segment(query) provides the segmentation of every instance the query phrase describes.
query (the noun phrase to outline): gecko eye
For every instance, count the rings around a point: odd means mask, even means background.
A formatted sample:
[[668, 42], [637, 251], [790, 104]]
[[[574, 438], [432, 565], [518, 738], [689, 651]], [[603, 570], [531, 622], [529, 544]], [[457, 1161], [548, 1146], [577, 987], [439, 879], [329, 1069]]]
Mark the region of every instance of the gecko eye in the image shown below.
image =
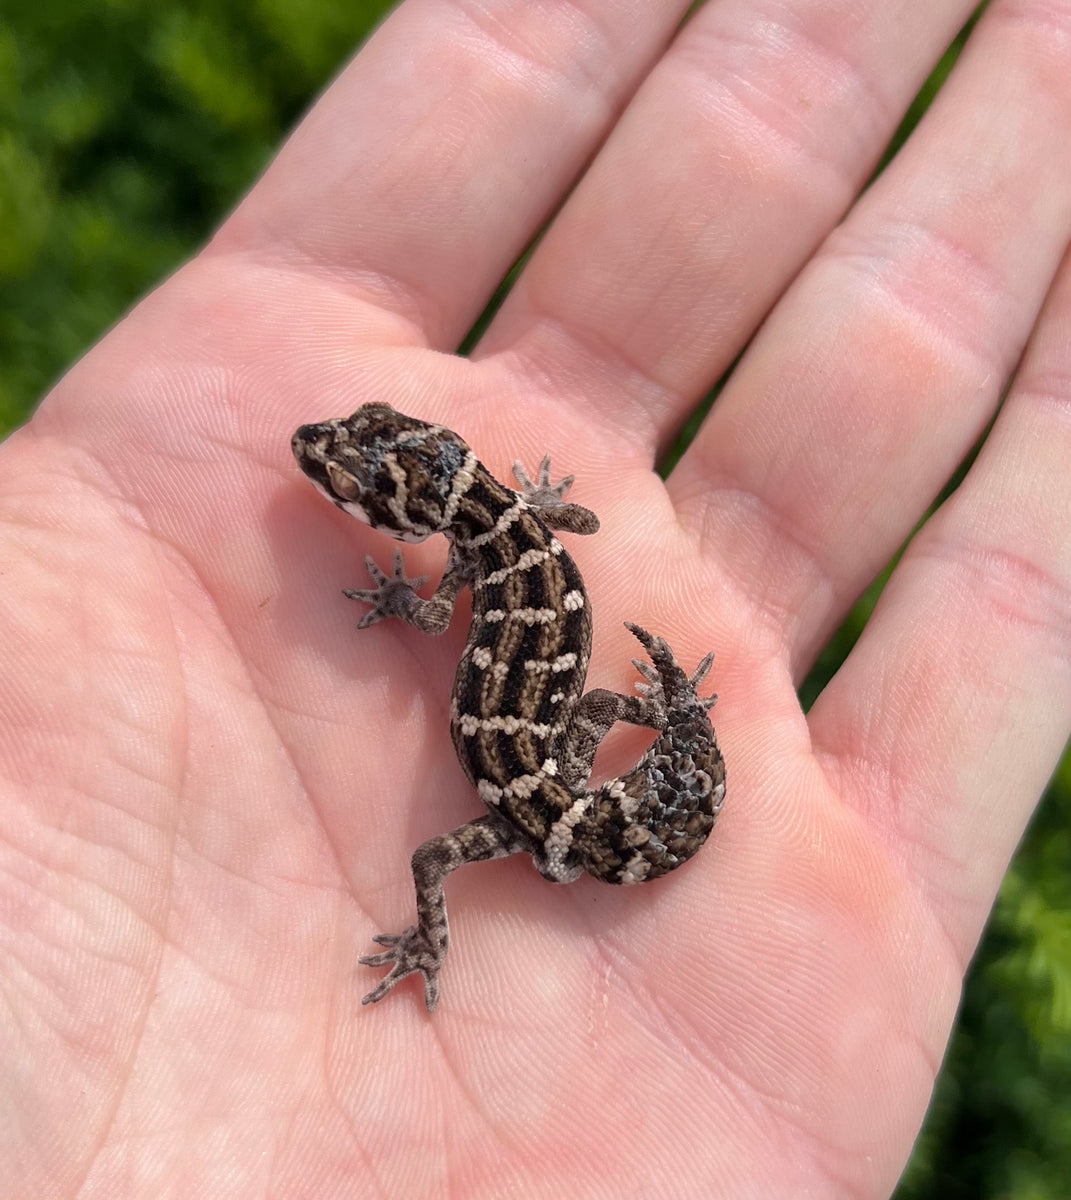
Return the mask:
[[361, 488], [356, 478], [329, 458], [325, 465], [329, 481], [333, 490], [339, 498], [351, 501], [358, 501], [361, 496]]

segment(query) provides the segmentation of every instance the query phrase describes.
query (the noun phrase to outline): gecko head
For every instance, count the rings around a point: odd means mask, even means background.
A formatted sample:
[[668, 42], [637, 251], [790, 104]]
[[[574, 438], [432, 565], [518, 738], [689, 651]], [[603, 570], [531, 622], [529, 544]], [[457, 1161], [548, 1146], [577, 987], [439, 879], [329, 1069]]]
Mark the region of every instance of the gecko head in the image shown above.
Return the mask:
[[460, 499], [472, 482], [477, 458], [465, 442], [448, 429], [408, 417], [384, 403], [367, 403], [350, 416], [301, 426], [292, 437], [292, 450], [300, 467], [320, 491], [337, 506], [367, 524], [401, 541], [418, 542], [449, 529]]

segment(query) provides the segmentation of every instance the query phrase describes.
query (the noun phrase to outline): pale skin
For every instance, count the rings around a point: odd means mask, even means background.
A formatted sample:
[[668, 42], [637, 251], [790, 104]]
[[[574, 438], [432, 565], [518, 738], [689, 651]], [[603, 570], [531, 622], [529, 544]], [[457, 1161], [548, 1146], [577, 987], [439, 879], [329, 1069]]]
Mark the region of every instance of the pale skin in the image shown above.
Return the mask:
[[[1061, 2], [995, 0], [936, 105], [880, 181], [859, 195], [909, 99], [970, 10], [954, 0], [709, 4], [670, 45], [683, 2], [584, 0], [569, 6], [408, 0], [328, 92], [215, 240], [77, 365], [0, 453], [0, 974], [0, 1160], [6, 1197], [652, 1196], [667, 1184], [681, 1197], [885, 1197], [906, 1161], [944, 1051], [965, 970], [1009, 858], [1071, 728], [1071, 264], [1071, 9]], [[713, 647], [714, 718], [729, 769], [726, 807], [708, 847], [676, 874], [646, 887], [550, 886], [521, 858], [464, 868], [447, 885], [454, 941], [434, 1018], [411, 980], [376, 1007], [360, 1007], [380, 973], [355, 964], [375, 932], [411, 921], [410, 850], [481, 811], [448, 741], [448, 693], [466, 622], [432, 640], [394, 621], [356, 632], [365, 552], [388, 565], [392, 546], [323, 502], [290, 459], [292, 429], [375, 399], [458, 429], [503, 480], [515, 458], [578, 476], [570, 498], [600, 514], [599, 535], [567, 539], [587, 579], [597, 623], [590, 686], [632, 687], [627, 618], [665, 637], [689, 670]], [[1010, 377], [1010, 395], [965, 483], [909, 548], [854, 653], [804, 720], [793, 689], [851, 604], [904, 539], [994, 414]], [[595, 156], [470, 362], [450, 355], [509, 265]], [[668, 485], [650, 469], [695, 405], [770, 314]], [[409, 574], [442, 568], [442, 541], [405, 549]], [[608, 772], [637, 757], [644, 735], [628, 733], [603, 758]]]

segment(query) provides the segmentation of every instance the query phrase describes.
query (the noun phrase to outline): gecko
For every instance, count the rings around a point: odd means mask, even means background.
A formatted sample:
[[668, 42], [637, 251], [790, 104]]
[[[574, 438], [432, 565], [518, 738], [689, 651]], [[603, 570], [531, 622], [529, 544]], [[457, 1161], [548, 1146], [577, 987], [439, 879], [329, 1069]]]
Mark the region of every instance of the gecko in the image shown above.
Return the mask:
[[[292, 436], [292, 450], [301, 469], [325, 498], [374, 529], [404, 543], [444, 534], [449, 544], [445, 570], [430, 599], [418, 595], [427, 578], [408, 578], [398, 549], [389, 575], [368, 555], [364, 561], [374, 587], [344, 590], [344, 596], [371, 606], [357, 624], [360, 629], [394, 617], [429, 635], [446, 631], [462, 588], [472, 592], [472, 624], [456, 673], [450, 709], [451, 735], [461, 765], [487, 812], [418, 846], [410, 860], [416, 895], [416, 923], [400, 933], [374, 936], [383, 951], [359, 957], [360, 964], [390, 969], [362, 1003], [377, 1003], [410, 974], [422, 976], [426, 1009], [433, 1013], [439, 1000], [439, 977], [450, 943], [443, 880], [465, 864], [527, 852], [545, 880], [568, 884], [584, 873], [609, 884], [634, 884], [662, 877], [693, 856], [706, 841], [725, 797], [725, 765], [708, 713], [718, 697], [697, 694], [714, 660], [711, 652], [687, 675], [664, 639], [626, 622], [650, 660], [632, 659], [640, 674], [635, 696], [585, 687], [592, 637], [591, 607], [579, 570], [555, 533], [594, 534], [600, 525], [593, 511], [564, 499], [575, 477], [551, 484], [549, 455], [542, 460], [534, 482], [518, 462], [513, 467], [517, 490], [497, 482], [462, 437], [443, 426], [402, 414], [384, 402], [370, 402], [348, 417], [303, 425]], [[635, 768], [596, 787], [588, 785], [597, 746], [618, 721], [653, 729], [658, 736]]]

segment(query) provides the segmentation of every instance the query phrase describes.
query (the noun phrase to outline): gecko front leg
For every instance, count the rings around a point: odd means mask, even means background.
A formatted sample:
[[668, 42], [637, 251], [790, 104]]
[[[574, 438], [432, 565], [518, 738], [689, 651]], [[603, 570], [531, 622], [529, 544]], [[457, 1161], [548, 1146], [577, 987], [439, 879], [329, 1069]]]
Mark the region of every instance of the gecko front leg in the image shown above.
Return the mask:
[[601, 525], [595, 513], [580, 505], [563, 500], [576, 478], [571, 474], [555, 484], [550, 483], [550, 455], [545, 455], [540, 464], [535, 481], [531, 480], [520, 461], [514, 462], [513, 473], [520, 486], [520, 494], [534, 508], [545, 525], [552, 529], [587, 535], [596, 533]]
[[369, 554], [365, 559], [365, 566], [377, 587], [367, 589], [342, 589], [346, 597], [373, 606], [358, 623], [358, 628], [363, 629], [390, 617], [398, 618], [427, 634], [438, 635], [448, 628], [460, 590], [472, 580], [473, 564], [452, 545], [446, 570], [433, 596], [426, 600], [419, 596], [417, 589], [427, 582], [427, 576], [408, 578], [404, 572], [404, 561], [400, 551], [394, 553], [392, 575], [388, 576]]

